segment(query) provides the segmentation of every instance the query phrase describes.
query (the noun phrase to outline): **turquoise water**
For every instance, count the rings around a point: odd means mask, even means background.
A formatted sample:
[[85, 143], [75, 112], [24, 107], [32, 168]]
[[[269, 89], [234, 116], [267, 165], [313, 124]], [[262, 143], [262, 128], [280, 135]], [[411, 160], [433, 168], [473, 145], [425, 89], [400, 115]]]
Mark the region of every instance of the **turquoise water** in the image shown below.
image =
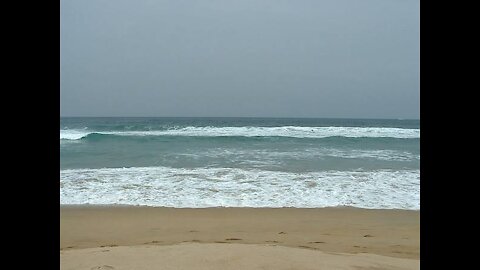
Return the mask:
[[321, 119], [226, 118], [60, 118], [60, 148], [61, 204], [125, 204], [182, 207], [242, 206], [251, 207], [321, 207], [346, 205], [367, 208], [386, 208], [419, 209], [420, 120]]

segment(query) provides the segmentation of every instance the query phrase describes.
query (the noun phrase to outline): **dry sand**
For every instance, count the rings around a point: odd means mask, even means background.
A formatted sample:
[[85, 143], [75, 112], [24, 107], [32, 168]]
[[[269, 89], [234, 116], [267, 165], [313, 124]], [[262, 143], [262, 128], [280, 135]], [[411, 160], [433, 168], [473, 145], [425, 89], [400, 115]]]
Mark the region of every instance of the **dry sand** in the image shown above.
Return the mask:
[[60, 240], [61, 269], [246, 269], [419, 269], [419, 247], [420, 211], [392, 210], [371, 210], [351, 208], [297, 209], [289, 208], [274, 209], [262, 208], [229, 208], [183, 209], [143, 207], [92, 207], [62, 206], [60, 210], [61, 223]]

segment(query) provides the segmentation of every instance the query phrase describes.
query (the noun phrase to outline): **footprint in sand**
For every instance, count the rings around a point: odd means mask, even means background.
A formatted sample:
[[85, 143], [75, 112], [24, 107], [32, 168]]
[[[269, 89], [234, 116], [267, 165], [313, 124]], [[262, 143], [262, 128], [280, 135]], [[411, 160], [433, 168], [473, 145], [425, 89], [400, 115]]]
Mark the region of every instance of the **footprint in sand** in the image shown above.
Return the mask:
[[183, 241], [181, 242], [188, 243], [192, 242], [195, 243], [199, 243], [202, 241], [194, 239], [193, 240], [189, 240]]
[[317, 248], [307, 246], [301, 245], [297, 247], [301, 248], [305, 248], [308, 249], [317, 250]]
[[102, 266], [97, 266], [90, 269], [93, 270], [104, 270], [111, 269], [115, 269], [115, 268], [109, 265], [104, 265]]
[[156, 244], [161, 242], [163, 241], [154, 240], [152, 241], [143, 243], [146, 244]]

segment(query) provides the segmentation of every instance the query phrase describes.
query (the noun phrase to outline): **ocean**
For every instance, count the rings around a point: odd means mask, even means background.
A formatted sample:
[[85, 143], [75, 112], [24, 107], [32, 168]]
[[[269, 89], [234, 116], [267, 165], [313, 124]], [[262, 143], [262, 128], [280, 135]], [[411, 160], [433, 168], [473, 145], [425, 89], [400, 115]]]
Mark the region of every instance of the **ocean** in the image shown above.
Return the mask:
[[211, 207], [295, 207], [309, 208], [347, 206], [375, 209], [420, 209], [420, 120], [278, 118], [73, 118], [61, 117], [60, 122], [60, 204], [133, 205], [198, 208]]

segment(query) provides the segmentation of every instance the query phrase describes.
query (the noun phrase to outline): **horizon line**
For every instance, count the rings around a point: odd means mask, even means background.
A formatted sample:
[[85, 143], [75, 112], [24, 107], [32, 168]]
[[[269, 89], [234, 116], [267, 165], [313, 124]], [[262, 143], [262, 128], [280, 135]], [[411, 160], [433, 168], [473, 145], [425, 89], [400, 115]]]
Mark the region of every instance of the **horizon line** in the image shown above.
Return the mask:
[[420, 118], [373, 118], [338, 117], [302, 117], [290, 116], [286, 117], [274, 116], [60, 116], [60, 118], [261, 118], [284, 119], [347, 119], [370, 120], [420, 120]]

